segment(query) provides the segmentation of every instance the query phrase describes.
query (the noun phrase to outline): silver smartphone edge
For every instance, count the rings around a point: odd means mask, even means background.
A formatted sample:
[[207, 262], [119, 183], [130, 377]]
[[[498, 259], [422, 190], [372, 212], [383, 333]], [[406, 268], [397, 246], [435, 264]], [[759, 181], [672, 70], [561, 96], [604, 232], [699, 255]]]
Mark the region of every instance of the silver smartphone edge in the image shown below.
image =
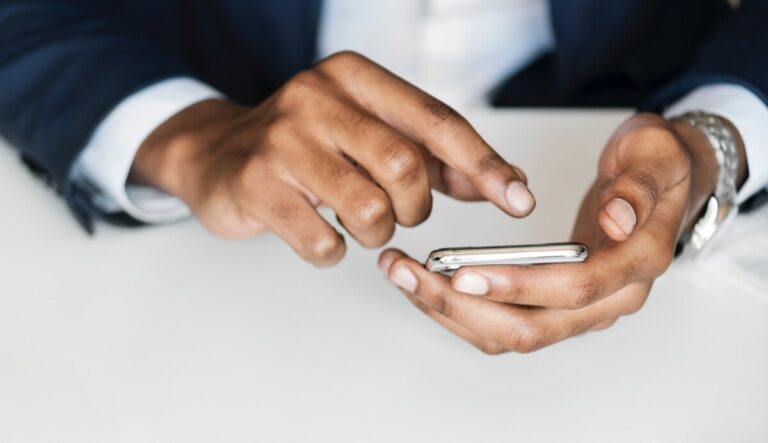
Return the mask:
[[498, 265], [524, 265], [583, 262], [589, 255], [587, 247], [578, 243], [552, 243], [549, 244], [483, 247], [447, 248], [433, 251], [427, 259], [426, 266], [429, 271], [450, 274], [465, 266]]

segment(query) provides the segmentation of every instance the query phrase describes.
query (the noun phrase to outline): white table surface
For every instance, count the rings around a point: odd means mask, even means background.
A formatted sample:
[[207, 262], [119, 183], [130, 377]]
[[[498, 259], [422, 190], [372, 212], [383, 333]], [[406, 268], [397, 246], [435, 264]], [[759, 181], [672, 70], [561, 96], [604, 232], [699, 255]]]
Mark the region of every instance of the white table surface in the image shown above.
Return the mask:
[[[245, 242], [227, 242], [210, 237], [193, 221], [165, 227], [128, 230], [101, 225], [95, 238], [85, 236], [56, 196], [26, 172], [10, 149], [0, 151], [0, 442], [259, 442], [316, 441], [351, 442], [651, 441], [739, 442], [768, 440], [768, 297], [694, 264], [677, 264], [658, 282], [644, 310], [605, 332], [588, 334], [530, 355], [486, 356], [450, 335], [424, 316], [383, 279], [376, 265], [377, 252], [352, 246], [344, 263], [332, 270], [318, 271], [296, 259], [287, 247], [271, 235]], [[392, 243], [421, 258], [434, 248], [460, 244], [490, 244], [566, 240], [578, 202], [593, 176], [599, 150], [625, 112], [516, 112], [478, 114], [469, 118], [495, 147], [526, 169], [539, 202], [536, 214], [524, 221], [509, 220], [486, 204], [465, 205], [438, 198], [431, 220], [416, 229], [400, 230]]]

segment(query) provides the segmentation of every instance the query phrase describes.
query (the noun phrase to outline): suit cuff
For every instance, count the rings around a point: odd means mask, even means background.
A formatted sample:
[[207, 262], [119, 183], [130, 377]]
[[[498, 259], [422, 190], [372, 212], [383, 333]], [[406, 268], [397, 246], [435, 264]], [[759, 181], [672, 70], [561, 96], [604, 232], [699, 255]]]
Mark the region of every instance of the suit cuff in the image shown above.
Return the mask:
[[748, 178], [740, 190], [738, 197], [739, 204], [768, 186], [768, 106], [753, 93], [745, 87], [733, 84], [717, 84], [698, 88], [667, 109], [664, 115], [668, 117], [675, 116], [691, 111], [700, 110], [727, 118], [738, 130], [745, 145], [748, 168]]
[[128, 183], [128, 176], [138, 150], [144, 141], [157, 127], [182, 110], [203, 100], [222, 97], [221, 93], [195, 79], [184, 77], [176, 77], [153, 84], [131, 95], [118, 104], [97, 127], [90, 140], [74, 164], [70, 178], [90, 191], [93, 202], [99, 209], [107, 213], [125, 212], [143, 223], [167, 223], [177, 221], [189, 216], [190, 211], [179, 199], [152, 188]]

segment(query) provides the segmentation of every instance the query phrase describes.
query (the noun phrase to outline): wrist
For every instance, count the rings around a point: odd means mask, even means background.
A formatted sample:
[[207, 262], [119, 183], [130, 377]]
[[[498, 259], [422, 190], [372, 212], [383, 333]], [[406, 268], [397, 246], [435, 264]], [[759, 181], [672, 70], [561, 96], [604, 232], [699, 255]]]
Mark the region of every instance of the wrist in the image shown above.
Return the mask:
[[154, 130], [143, 142], [136, 155], [129, 176], [131, 182], [147, 185], [161, 190], [179, 198], [190, 206], [194, 198], [201, 173], [201, 156], [227, 132], [227, 127], [246, 109], [229, 101], [219, 99], [209, 99], [194, 104], [177, 113]]
[[[719, 166], [716, 151], [707, 137], [698, 129], [686, 122], [677, 120], [670, 123], [689, 154], [691, 163], [691, 184], [688, 210], [683, 225], [683, 232], [689, 232], [701, 216], [704, 208], [709, 198], [715, 191], [718, 182]], [[739, 154], [739, 168], [737, 176], [737, 186], [741, 186], [746, 178], [746, 153], [743, 141], [734, 125], [726, 120], [726, 124], [734, 136]]]

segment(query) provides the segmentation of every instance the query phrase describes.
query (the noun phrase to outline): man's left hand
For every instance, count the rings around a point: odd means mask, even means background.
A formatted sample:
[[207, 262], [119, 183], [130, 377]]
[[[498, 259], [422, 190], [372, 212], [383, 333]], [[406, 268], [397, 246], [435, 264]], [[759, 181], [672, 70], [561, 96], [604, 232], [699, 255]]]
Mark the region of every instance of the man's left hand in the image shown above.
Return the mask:
[[717, 164], [713, 150], [706, 138], [695, 129], [682, 122], [673, 123], [653, 114], [638, 114], [622, 125], [608, 143], [600, 159], [598, 177], [583, 200], [573, 231], [573, 240], [587, 245], [591, 255], [584, 263], [529, 266], [481, 266], [461, 269], [451, 278], [429, 272], [419, 263], [397, 250], [387, 250], [380, 256], [379, 265], [388, 278], [402, 289], [411, 302], [439, 323], [485, 352], [495, 354], [511, 351], [527, 353], [585, 332], [609, 327], [620, 317], [637, 311], [643, 306], [653, 283], [671, 264], [680, 235], [693, 224], [716, 184]]

